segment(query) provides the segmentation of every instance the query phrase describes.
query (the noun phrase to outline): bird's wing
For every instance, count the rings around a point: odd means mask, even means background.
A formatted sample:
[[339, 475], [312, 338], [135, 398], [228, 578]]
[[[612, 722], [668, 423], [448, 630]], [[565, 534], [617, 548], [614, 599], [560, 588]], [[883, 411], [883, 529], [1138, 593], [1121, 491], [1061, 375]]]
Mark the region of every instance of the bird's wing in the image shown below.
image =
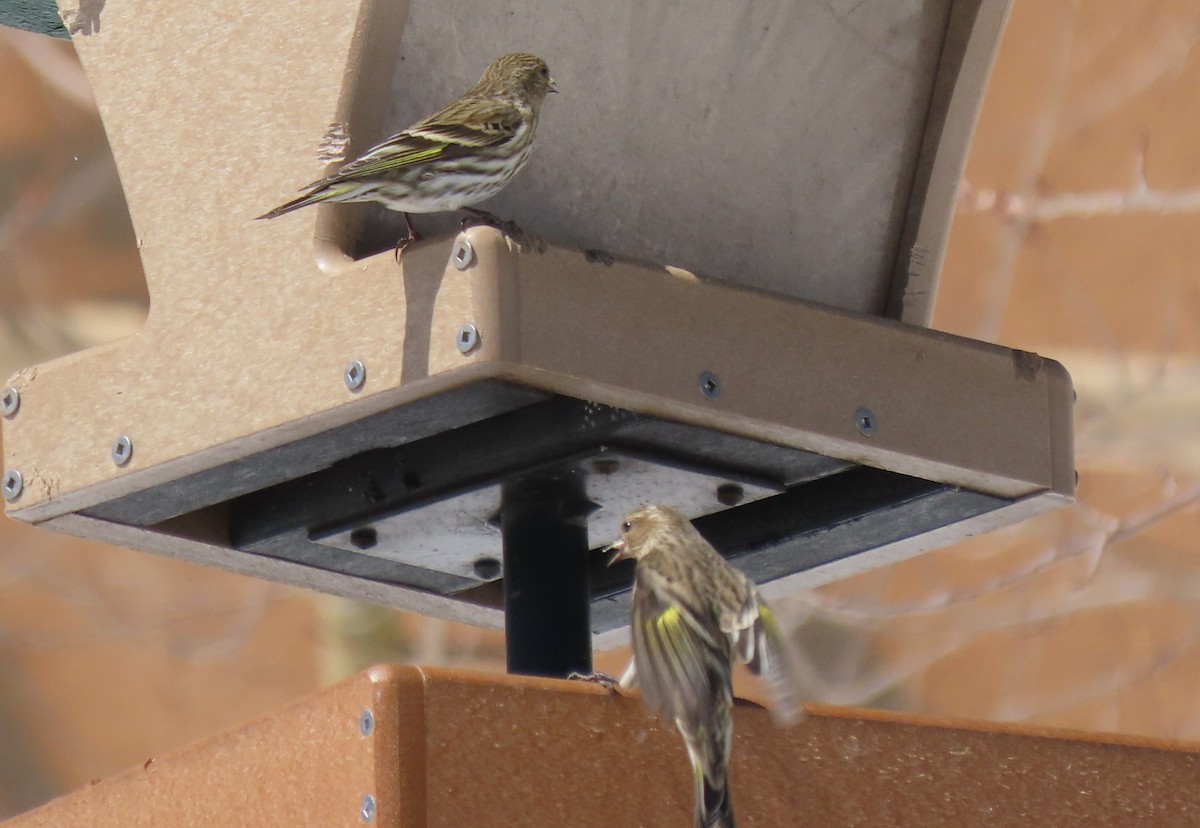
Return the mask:
[[322, 183], [333, 183], [377, 176], [419, 163], [462, 156], [480, 148], [496, 146], [512, 138], [522, 123], [522, 112], [508, 101], [477, 98], [464, 98], [379, 144], [354, 161], [344, 166]]
[[433, 115], [415, 124], [407, 132], [465, 147], [480, 147], [495, 146], [512, 138], [526, 118], [522, 110], [509, 100], [471, 96], [461, 98]]
[[799, 693], [795, 658], [775, 614], [760, 596], [751, 583], [747, 580], [748, 591], [746, 600], [728, 622], [727, 634], [732, 638], [736, 655], [754, 674], [762, 676], [766, 681], [772, 694], [772, 711], [776, 719], [784, 723], [793, 723], [803, 716]]
[[694, 726], [711, 718], [716, 700], [728, 693], [728, 678], [731, 668], [728, 638], [721, 633], [715, 618], [708, 618], [689, 604], [684, 595], [663, 576], [643, 565], [638, 567], [632, 599], [632, 637], [638, 682], [646, 705], [671, 720], [682, 721]]

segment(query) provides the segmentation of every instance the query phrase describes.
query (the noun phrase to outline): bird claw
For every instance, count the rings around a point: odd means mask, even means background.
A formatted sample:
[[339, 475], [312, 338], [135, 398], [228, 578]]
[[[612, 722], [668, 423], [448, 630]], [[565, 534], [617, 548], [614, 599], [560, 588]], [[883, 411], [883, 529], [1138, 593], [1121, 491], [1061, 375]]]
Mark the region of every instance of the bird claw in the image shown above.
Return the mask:
[[521, 228], [513, 220], [503, 220], [489, 214], [484, 216], [470, 215], [461, 220], [461, 229], [482, 225], [492, 227], [506, 234], [517, 236], [524, 234]]
[[460, 208], [469, 214], [461, 221], [461, 229], [482, 224], [497, 229], [516, 242], [518, 248], [528, 248], [539, 253], [544, 253], [547, 248], [545, 240], [526, 232], [514, 221], [501, 219], [491, 213], [475, 208]]
[[410, 244], [421, 239], [421, 238], [413, 224], [411, 218], [408, 213], [403, 213], [407, 230], [407, 236], [399, 240], [396, 245], [394, 253], [395, 261], [399, 266], [402, 254]]
[[502, 219], [487, 211], [471, 207], [462, 207], [461, 209], [468, 214], [461, 224], [463, 228], [477, 224], [485, 224], [505, 232], [519, 233], [520, 229], [514, 221]]
[[394, 251], [394, 257], [397, 264], [401, 264], [401, 258], [406, 249], [413, 243], [420, 240], [420, 237], [415, 234], [411, 234], [399, 240], [396, 245]]
[[568, 675], [568, 680], [577, 681], [582, 681], [601, 685], [608, 691], [610, 695], [617, 693], [620, 684], [619, 679], [609, 674], [601, 672], [595, 672], [588, 674], [577, 672], [573, 672]]
[[509, 239], [510, 244], [515, 244], [517, 251], [522, 253], [530, 251], [543, 254], [548, 250], [546, 241], [541, 237], [528, 233], [518, 228], [516, 233], [510, 233], [505, 237]]

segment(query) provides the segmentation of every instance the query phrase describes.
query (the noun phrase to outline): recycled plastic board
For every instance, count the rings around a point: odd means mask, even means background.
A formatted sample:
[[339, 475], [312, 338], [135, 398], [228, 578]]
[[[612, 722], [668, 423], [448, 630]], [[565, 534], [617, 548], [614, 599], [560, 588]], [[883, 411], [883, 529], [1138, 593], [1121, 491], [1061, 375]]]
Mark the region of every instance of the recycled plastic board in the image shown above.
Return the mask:
[[[1007, 0], [881, 0], [798, 3], [755, 0], [730, 8], [701, 2], [622, 0], [596, 5], [533, 0], [512, 8], [477, 0], [411, 0], [396, 50], [373, 62], [370, 72], [386, 72], [392, 81], [383, 112], [344, 122], [351, 157], [460, 95], [494, 56], [515, 50], [530, 50], [546, 58], [562, 92], [545, 103], [534, 160], [515, 183], [487, 205], [553, 242], [673, 266], [851, 310], [928, 323], [957, 182], [991, 62], [1009, 6]], [[360, 248], [377, 249], [405, 232], [397, 215], [375, 207], [356, 241]], [[321, 228], [351, 247], [345, 227], [326, 217]], [[419, 227], [447, 229], [453, 219], [419, 219]]]
[[[957, 182], [1009, 0], [843, 0], [818, 4], [754, 0], [729, 11], [707, 3], [627, 0], [598, 4], [530, 0], [512, 8], [476, 0], [340, 1], [316, 10], [297, 0], [277, 13], [318, 26], [328, 37], [302, 47], [299, 36], [279, 42], [253, 10], [213, 11], [224, 39], [213, 54], [217, 70], [192, 78], [192, 102], [168, 95], [177, 126], [202, 139], [189, 144], [195, 170], [209, 177], [177, 186], [203, 203], [206, 190], [254, 203], [229, 215], [239, 223], [260, 213], [338, 161], [353, 156], [458, 96], [493, 58], [510, 50], [530, 50], [547, 58], [563, 89], [545, 107], [535, 161], [491, 206], [553, 242], [660, 263], [865, 313], [885, 314], [922, 324], [930, 317]], [[107, 79], [96, 73], [94, 41], [140, 30], [142, 40], [169, 43], [188, 23], [188, 14], [162, 15], [134, 0], [61, 0], [64, 19], [89, 21], [72, 29], [97, 89], [139, 233], [145, 241], [173, 213], [149, 214], [139, 204], [176, 201], [165, 193], [152, 194], [138, 182], [165, 172], [137, 162], [116, 132], [151, 126], [154, 116], [127, 94], [116, 112], [104, 96]], [[377, 208], [362, 228], [363, 211], [341, 206], [321, 218], [317, 241], [356, 254], [386, 246], [397, 237], [399, 217]], [[254, 148], [254, 171], [239, 170], [237, 145]], [[153, 65], [143, 41], [140, 58], [122, 48], [124, 60]], [[284, 221], [311, 226], [313, 211]], [[202, 138], [209, 129], [222, 136], [219, 146]], [[426, 226], [446, 228], [454, 221], [447, 216]], [[253, 111], [240, 106], [254, 96], [262, 99]]]
[[[584, 683], [414, 667], [378, 667], [258, 719], [61, 798], [5, 823], [8, 828], [97, 826], [207, 825], [216, 828], [292, 828], [297, 825], [361, 825], [365, 797], [371, 797], [371, 824], [393, 828], [538, 825], [596, 826], [690, 824], [693, 788], [684, 749], [674, 728], [652, 716], [634, 696], [611, 696], [602, 688]], [[877, 711], [810, 705], [807, 720], [786, 729], [776, 726], [767, 711], [747, 702], [736, 707], [729, 785], [739, 824], [785, 826], [889, 825], [898, 828], [1052, 825], [1068, 828], [1119, 828], [1139, 824], [1186, 826], [1200, 821], [1200, 786], [1195, 785], [1200, 748], [1193, 744], [976, 722], [948, 721]]]
[[[482, 0], [410, 0], [382, 136], [402, 129], [462, 93], [494, 56], [519, 49], [544, 56], [561, 91], [544, 102], [533, 162], [489, 207], [559, 244], [674, 266], [864, 313], [882, 314], [886, 304], [953, 0], [841, 0], [825, 3], [749, 0], [732, 5], [691, 0], [613, 0], [601, 4], [535, 0], [509, 6]], [[389, 221], [393, 236], [403, 225]]]

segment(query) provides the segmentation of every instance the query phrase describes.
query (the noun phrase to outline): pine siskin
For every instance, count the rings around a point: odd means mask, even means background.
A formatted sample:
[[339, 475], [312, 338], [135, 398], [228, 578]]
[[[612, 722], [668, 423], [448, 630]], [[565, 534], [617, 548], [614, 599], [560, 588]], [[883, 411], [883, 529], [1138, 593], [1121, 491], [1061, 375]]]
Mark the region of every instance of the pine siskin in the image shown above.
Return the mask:
[[448, 106], [367, 151], [364, 155], [304, 189], [309, 192], [258, 217], [267, 220], [315, 203], [376, 201], [404, 214], [409, 234], [397, 249], [418, 238], [408, 214], [463, 210], [498, 193], [529, 159], [542, 103], [547, 93], [558, 91], [545, 62], [532, 54], [514, 53], [496, 59], [473, 88]]
[[631, 630], [634, 657], [619, 684], [624, 690], [640, 685], [645, 705], [675, 723], [684, 740], [695, 778], [697, 828], [734, 828], [734, 818], [725, 780], [732, 739], [732, 671], [735, 658], [768, 680], [776, 719], [787, 723], [799, 718], [800, 708], [795, 692], [794, 667], [780, 626], [751, 581], [723, 559], [682, 514], [665, 506], [651, 506], [631, 512], [623, 523], [612, 561], [631, 559], [637, 562], [633, 592]]

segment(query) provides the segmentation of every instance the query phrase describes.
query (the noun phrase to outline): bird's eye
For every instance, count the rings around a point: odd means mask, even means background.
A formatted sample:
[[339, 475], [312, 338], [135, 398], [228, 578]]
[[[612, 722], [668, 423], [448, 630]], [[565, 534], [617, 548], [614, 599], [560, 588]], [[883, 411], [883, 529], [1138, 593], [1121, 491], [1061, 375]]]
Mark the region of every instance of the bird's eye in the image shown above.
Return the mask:
[[546, 66], [542, 66], [539, 71], [541, 76], [546, 77], [548, 76], [548, 69]]
[[621, 531], [624, 533], [628, 533], [633, 528], [630, 522], [627, 521], [621, 524]]

